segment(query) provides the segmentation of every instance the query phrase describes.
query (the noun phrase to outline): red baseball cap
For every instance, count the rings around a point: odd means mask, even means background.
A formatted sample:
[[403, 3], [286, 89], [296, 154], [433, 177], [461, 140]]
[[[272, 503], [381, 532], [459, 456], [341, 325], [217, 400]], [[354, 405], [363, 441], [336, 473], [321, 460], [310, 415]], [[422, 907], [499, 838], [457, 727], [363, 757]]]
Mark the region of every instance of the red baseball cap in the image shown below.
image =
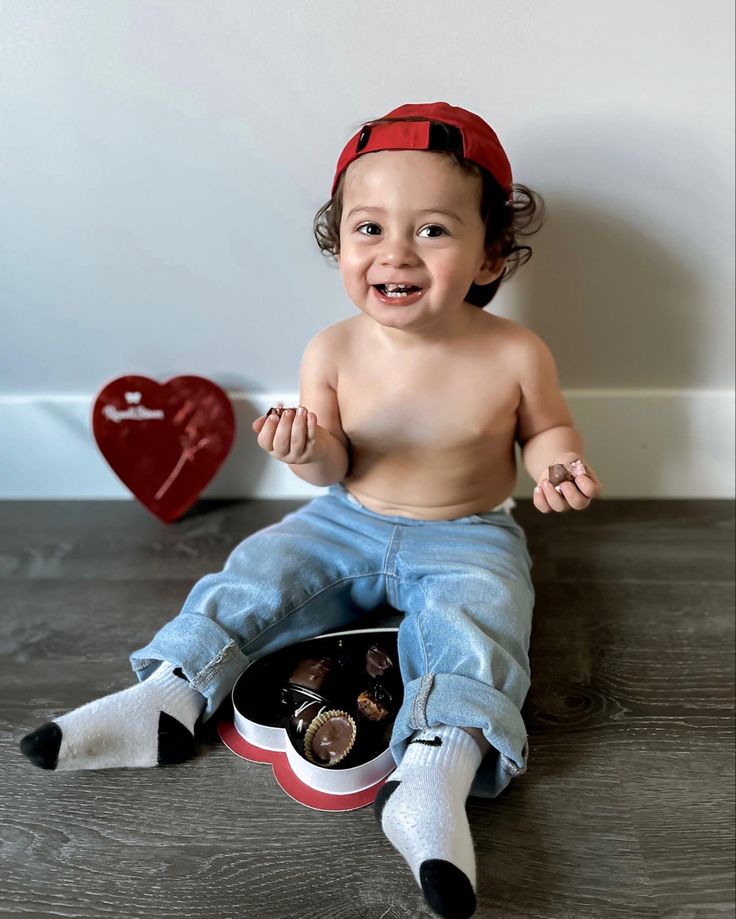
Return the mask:
[[361, 155], [382, 150], [443, 150], [457, 154], [486, 169], [511, 196], [512, 174], [510, 163], [496, 133], [482, 118], [471, 112], [444, 102], [404, 104], [390, 112], [383, 118], [422, 118], [426, 121], [402, 121], [386, 124], [368, 123], [348, 141], [340, 156], [333, 181], [331, 194], [334, 195], [340, 177], [347, 167]]

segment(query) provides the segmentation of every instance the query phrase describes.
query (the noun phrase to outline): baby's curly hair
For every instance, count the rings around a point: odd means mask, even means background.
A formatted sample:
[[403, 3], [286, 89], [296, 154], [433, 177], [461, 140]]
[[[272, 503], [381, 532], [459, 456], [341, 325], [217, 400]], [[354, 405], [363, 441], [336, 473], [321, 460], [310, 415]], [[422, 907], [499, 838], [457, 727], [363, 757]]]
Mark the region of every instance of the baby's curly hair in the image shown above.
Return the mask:
[[[502, 282], [510, 277], [532, 257], [531, 246], [517, 244], [517, 238], [531, 236], [541, 228], [545, 213], [545, 204], [540, 194], [521, 184], [513, 183], [511, 199], [487, 170], [452, 152], [440, 150], [427, 152], [450, 160], [467, 175], [480, 176], [482, 180], [480, 214], [485, 226], [485, 248], [494, 259], [506, 258], [503, 274], [487, 285], [472, 284], [465, 298], [467, 302], [482, 308], [492, 301]], [[334, 195], [316, 213], [313, 223], [313, 230], [318, 245], [323, 255], [334, 259], [340, 252], [339, 230], [342, 216], [345, 172], [342, 173]], [[382, 118], [362, 123], [370, 126], [401, 121], [425, 121], [429, 119], [419, 117], [406, 118]]]

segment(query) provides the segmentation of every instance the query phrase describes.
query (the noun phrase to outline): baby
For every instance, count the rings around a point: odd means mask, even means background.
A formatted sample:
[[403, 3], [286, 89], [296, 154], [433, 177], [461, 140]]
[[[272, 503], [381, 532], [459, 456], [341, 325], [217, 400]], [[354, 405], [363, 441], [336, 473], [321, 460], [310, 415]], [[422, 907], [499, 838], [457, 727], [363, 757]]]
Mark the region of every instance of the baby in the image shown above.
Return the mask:
[[212, 716], [249, 662], [283, 647], [339, 627], [385, 602], [403, 613], [398, 642], [404, 697], [390, 741], [397, 768], [379, 792], [375, 811], [385, 835], [405, 859], [431, 908], [441, 916], [469, 917], [475, 910], [476, 868], [465, 803], [469, 793], [495, 797], [527, 767], [528, 745], [521, 710], [530, 682], [528, 655], [534, 597], [525, 535], [511, 513], [516, 475], [514, 444], [518, 441], [524, 465], [536, 483], [532, 502], [543, 513], [585, 509], [602, 488], [583, 456], [583, 445], [559, 388], [555, 363], [546, 345], [530, 330], [483, 310], [519, 263], [516, 236], [530, 226], [536, 207], [533, 192], [513, 183], [509, 161], [494, 131], [480, 117], [459, 107], [434, 103], [405, 105], [366, 125], [348, 142], [338, 161], [329, 202], [316, 214], [314, 231], [322, 251], [334, 257], [357, 315], [326, 328], [309, 341], [301, 364], [299, 409], [278, 409], [252, 423], [260, 447], [303, 479], [328, 491], [240, 543], [219, 573], [207, 575], [194, 586], [179, 615], [160, 629], [149, 645], [130, 656], [139, 683], [54, 719], [23, 739], [21, 749], [34, 764], [49, 769], [140, 767], [180, 762], [193, 753], [195, 722]]

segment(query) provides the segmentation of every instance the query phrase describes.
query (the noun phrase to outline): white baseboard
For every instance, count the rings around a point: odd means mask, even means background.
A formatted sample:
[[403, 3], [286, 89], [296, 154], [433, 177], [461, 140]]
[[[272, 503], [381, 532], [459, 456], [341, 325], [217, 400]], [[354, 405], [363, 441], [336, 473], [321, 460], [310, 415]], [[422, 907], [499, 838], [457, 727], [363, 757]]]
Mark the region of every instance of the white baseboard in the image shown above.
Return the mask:
[[[734, 390], [623, 389], [567, 390], [565, 396], [586, 442], [586, 456], [599, 475], [608, 498], [734, 498]], [[82, 396], [0, 396], [0, 499], [124, 499], [130, 496], [98, 452], [90, 429], [91, 397]], [[202, 497], [307, 498], [325, 492], [298, 479], [285, 465], [270, 459], [256, 444], [250, 422], [280, 400], [288, 405], [298, 404], [297, 394], [230, 393], [239, 426], [234, 450]], [[530, 497], [531, 481], [521, 467], [515, 496]]]

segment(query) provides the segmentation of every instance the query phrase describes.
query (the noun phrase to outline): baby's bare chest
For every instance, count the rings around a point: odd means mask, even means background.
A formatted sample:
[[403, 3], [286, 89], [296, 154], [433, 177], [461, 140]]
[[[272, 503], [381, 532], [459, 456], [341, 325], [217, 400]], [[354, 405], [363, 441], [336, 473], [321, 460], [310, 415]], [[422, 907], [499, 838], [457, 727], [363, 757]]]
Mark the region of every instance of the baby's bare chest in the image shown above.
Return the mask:
[[481, 358], [468, 356], [464, 359], [416, 361], [400, 366], [386, 362], [354, 361], [341, 367], [337, 387], [342, 426], [355, 449], [376, 454], [406, 452], [426, 455], [430, 452], [459, 451], [488, 446], [489, 442], [513, 436], [519, 399], [519, 385], [488, 356]]

